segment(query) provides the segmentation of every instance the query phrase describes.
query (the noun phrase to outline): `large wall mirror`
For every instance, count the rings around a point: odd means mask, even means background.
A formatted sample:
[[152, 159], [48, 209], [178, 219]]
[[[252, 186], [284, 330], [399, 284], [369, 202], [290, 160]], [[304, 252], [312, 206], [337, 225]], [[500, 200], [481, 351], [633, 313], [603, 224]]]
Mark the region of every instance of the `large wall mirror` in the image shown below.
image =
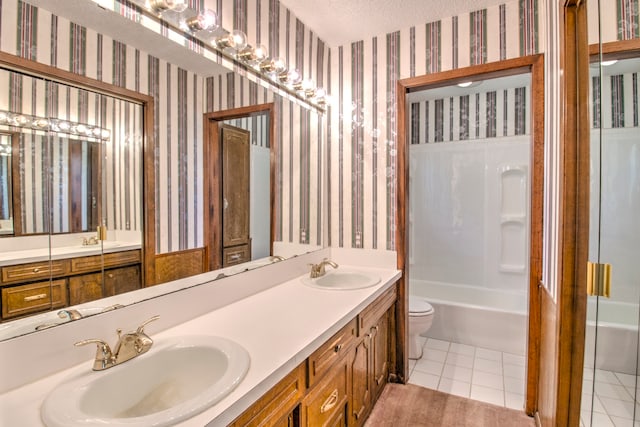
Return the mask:
[[[40, 16], [56, 16], [58, 24], [76, 30], [75, 24], [86, 25], [82, 43], [104, 42], [102, 52], [114, 56], [109, 82], [135, 81], [138, 92], [97, 81], [94, 89], [87, 84], [88, 79], [63, 70], [57, 79], [49, 67], [2, 53], [5, 69], [0, 71], [0, 169], [0, 287], [2, 291], [2, 317], [0, 321], [0, 341], [33, 332], [177, 290], [175, 284], [165, 285], [168, 281], [208, 272], [200, 284], [322, 248], [322, 204], [324, 118], [322, 113], [289, 99], [182, 46], [168, 48], [169, 58], [146, 54], [153, 49], [149, 45], [174, 43], [159, 35], [140, 34], [139, 25], [85, 0], [66, 2], [33, 1], [34, 7], [17, 0], [9, 0], [0, 6], [13, 12], [17, 5], [37, 10]], [[210, 118], [219, 116], [221, 124], [247, 132], [249, 140], [249, 246], [248, 255], [237, 262], [224, 263], [225, 251], [213, 247], [207, 207], [223, 214], [225, 198], [209, 198], [210, 186], [221, 184], [211, 173], [208, 155], [217, 136], [207, 135]], [[104, 67], [107, 60], [102, 54], [84, 58], [84, 69]], [[75, 41], [55, 45], [71, 57]], [[253, 112], [243, 115], [229, 113], [243, 108]], [[103, 35], [110, 25], [118, 34]], [[126, 56], [128, 64], [114, 62]], [[99, 20], [101, 28], [90, 27]]]

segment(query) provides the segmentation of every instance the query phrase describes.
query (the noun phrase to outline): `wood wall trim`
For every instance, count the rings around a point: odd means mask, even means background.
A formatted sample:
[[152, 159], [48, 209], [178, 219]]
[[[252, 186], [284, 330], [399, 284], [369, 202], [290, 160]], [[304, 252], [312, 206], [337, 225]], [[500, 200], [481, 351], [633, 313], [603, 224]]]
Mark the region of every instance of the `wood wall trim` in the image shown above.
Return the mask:
[[537, 408], [538, 396], [538, 382], [541, 375], [540, 366], [540, 326], [541, 322], [540, 289], [540, 283], [543, 271], [544, 185], [545, 132], [544, 128], [545, 94], [544, 55], [536, 55], [531, 58], [531, 71], [532, 99], [532, 141], [530, 158], [531, 172], [530, 216], [529, 281], [529, 300], [528, 339], [525, 412], [530, 415], [534, 414]]
[[560, 18], [561, 32], [560, 66], [562, 71], [561, 86], [561, 106], [563, 114], [560, 118], [560, 135], [561, 163], [560, 167], [561, 189], [559, 236], [559, 250], [557, 337], [558, 342], [555, 426], [577, 426], [580, 422], [580, 414], [586, 321], [586, 264], [588, 255], [589, 223], [589, 143], [590, 139], [588, 94], [589, 88], [589, 51], [587, 33], [587, 18], [586, 1], [571, 0], [564, 2]]
[[621, 59], [633, 57], [634, 58], [638, 57], [640, 52], [640, 37], [635, 39], [617, 41], [600, 44], [593, 44], [589, 46], [589, 56], [598, 55], [601, 49], [603, 55], [611, 56], [612, 58]]
[[158, 254], [155, 261], [156, 269], [156, 283], [163, 283], [199, 274], [206, 271], [206, 248], [195, 248], [186, 250], [178, 251], [167, 253]]
[[[19, 156], [13, 155], [11, 157], [11, 171], [12, 175], [11, 179], [12, 191], [11, 189], [12, 201], [12, 209], [14, 213], [13, 218], [13, 236], [18, 236], [23, 234], [22, 213], [22, 202], [21, 197], [22, 189], [21, 182], [19, 178], [20, 174], [20, 167]], [[12, 153], [20, 153], [20, 137], [18, 132], [3, 132], [4, 133], [11, 134]], [[18, 177], [17, 181], [15, 177]]]
[[397, 265], [403, 273], [398, 283], [398, 297], [396, 308], [396, 317], [398, 338], [396, 349], [397, 355], [396, 371], [408, 379], [408, 356], [405, 348], [408, 342], [408, 263], [408, 241], [406, 237], [408, 220], [408, 184], [409, 180], [406, 99], [407, 93], [428, 88], [445, 86], [468, 80], [470, 76], [479, 77], [483, 79], [494, 78], [531, 72], [532, 76], [533, 112], [532, 116], [531, 183], [531, 207], [529, 301], [529, 319], [527, 388], [526, 407], [527, 414], [533, 414], [537, 408], [539, 368], [540, 326], [540, 307], [539, 284], [542, 278], [542, 257], [544, 170], [544, 55], [533, 55], [507, 60], [463, 68], [411, 78], [399, 80], [397, 84], [397, 194], [396, 245], [398, 254]]
[[273, 256], [273, 245], [276, 229], [276, 216], [275, 195], [276, 165], [278, 145], [275, 136], [275, 128], [276, 112], [274, 103], [267, 103], [206, 113], [203, 115], [204, 133], [203, 159], [204, 181], [204, 226], [203, 230], [205, 246], [208, 253], [208, 269], [213, 270], [222, 267], [222, 254], [220, 248], [222, 232], [221, 223], [221, 213], [218, 205], [215, 201], [220, 199], [221, 189], [217, 178], [220, 174], [221, 170], [218, 135], [220, 122], [233, 119], [266, 113], [269, 117], [270, 171], [270, 252]]
[[105, 82], [10, 54], [0, 51], [0, 66], [12, 70], [38, 77], [43, 77], [50, 80], [86, 90], [122, 99], [142, 105], [144, 114], [143, 118], [144, 136], [143, 148], [144, 152], [143, 161], [143, 203], [144, 219], [143, 241], [144, 259], [143, 284], [146, 286], [154, 284], [155, 272], [156, 236], [155, 225], [156, 211], [155, 190], [155, 136], [154, 132], [155, 104], [153, 97]]

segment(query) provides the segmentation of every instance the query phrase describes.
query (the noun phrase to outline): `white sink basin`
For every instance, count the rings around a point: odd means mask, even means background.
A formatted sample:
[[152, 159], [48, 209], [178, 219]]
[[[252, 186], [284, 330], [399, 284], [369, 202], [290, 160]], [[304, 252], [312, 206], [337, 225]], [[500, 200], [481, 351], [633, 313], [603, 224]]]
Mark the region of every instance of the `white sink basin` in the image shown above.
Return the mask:
[[155, 343], [149, 352], [115, 367], [97, 372], [91, 370], [91, 363], [87, 363], [86, 371], [71, 377], [51, 392], [44, 402], [41, 411], [42, 419], [47, 426], [66, 427], [97, 425], [120, 425], [146, 427], [171, 425], [188, 418], [218, 402], [233, 390], [245, 376], [250, 364], [249, 354], [241, 345], [223, 338], [210, 336], [186, 336]]
[[318, 278], [313, 279], [307, 276], [301, 279], [304, 284], [317, 288], [332, 290], [349, 290], [367, 288], [378, 284], [381, 280], [379, 276], [367, 272], [337, 268], [339, 269], [330, 270], [324, 275]]

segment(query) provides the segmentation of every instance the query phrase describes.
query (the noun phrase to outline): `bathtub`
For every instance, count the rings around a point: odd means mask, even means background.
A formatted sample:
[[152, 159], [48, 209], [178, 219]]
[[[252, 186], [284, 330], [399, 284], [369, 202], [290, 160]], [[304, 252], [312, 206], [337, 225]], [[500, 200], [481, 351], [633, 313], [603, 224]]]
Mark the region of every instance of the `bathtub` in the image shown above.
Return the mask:
[[409, 284], [410, 298], [417, 297], [426, 299], [434, 308], [435, 314], [432, 326], [425, 335], [431, 338], [438, 339], [521, 355], [526, 355], [526, 339], [528, 334], [527, 313], [527, 295], [523, 292], [509, 292], [471, 286], [410, 279]]
[[[638, 304], [632, 303], [618, 302], [600, 298], [600, 303], [598, 308], [597, 349], [597, 356], [595, 360], [595, 368], [624, 373], [632, 375], [636, 375], [638, 347], [638, 321], [639, 311]], [[594, 368], [594, 358], [596, 331], [596, 297], [589, 297], [587, 303], [588, 311], [585, 347], [585, 368]]]

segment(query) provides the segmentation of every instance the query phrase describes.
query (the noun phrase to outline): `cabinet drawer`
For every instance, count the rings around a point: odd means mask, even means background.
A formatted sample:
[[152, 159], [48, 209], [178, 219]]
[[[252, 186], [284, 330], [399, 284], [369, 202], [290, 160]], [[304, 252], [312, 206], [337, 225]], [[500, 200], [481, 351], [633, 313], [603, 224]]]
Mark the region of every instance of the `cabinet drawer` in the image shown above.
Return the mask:
[[364, 310], [358, 317], [358, 336], [369, 333], [370, 328], [374, 326], [378, 320], [396, 301], [397, 295], [396, 285], [394, 285], [386, 291]]
[[98, 255], [74, 258], [71, 259], [71, 273], [80, 273], [101, 270], [104, 265], [104, 268], [137, 263], [141, 262], [141, 255], [139, 250], [131, 250], [133, 251], [128, 251], [108, 253], [102, 255]]
[[249, 245], [240, 245], [242, 246], [231, 247], [223, 249], [223, 266], [229, 266], [247, 262], [251, 260], [250, 249]]
[[344, 425], [347, 399], [348, 359], [345, 357], [331, 370], [330, 374], [321, 379], [316, 386], [313, 387], [303, 401], [303, 425], [310, 426], [325, 426]]
[[8, 283], [23, 282], [35, 280], [46, 279], [65, 275], [68, 270], [68, 264], [66, 260], [54, 260], [50, 262], [47, 261], [2, 267], [2, 279], [3, 283]]
[[[297, 410], [295, 410], [305, 392], [305, 365], [301, 364], [262, 397], [234, 421], [231, 425], [233, 427], [256, 426], [267, 427], [272, 427], [284, 425], [297, 416]], [[293, 425], [298, 425], [296, 421]]]
[[67, 292], [65, 279], [59, 279], [50, 283], [49, 281], [25, 285], [2, 288], [2, 318], [6, 319], [40, 311], [63, 307], [67, 305]]
[[354, 319], [332, 337], [307, 359], [308, 365], [308, 386], [310, 386], [319, 380], [325, 372], [326, 372], [349, 351], [356, 338], [357, 326], [356, 319]]

